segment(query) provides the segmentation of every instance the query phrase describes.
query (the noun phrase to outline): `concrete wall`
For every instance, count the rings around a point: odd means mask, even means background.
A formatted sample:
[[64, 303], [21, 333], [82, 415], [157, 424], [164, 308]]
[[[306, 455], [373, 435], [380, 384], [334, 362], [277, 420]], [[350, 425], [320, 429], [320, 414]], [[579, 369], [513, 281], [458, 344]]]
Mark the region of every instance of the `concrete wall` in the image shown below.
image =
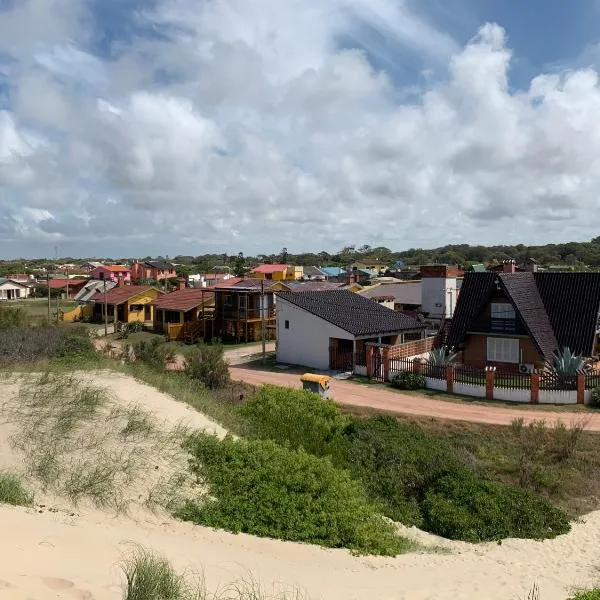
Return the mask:
[[[277, 301], [277, 316], [276, 321], [277, 343], [277, 362], [300, 365], [322, 370], [329, 370], [329, 339], [333, 338], [353, 340], [353, 336], [339, 328], [286, 301], [279, 297]], [[289, 329], [285, 328], [285, 321], [289, 321]]]

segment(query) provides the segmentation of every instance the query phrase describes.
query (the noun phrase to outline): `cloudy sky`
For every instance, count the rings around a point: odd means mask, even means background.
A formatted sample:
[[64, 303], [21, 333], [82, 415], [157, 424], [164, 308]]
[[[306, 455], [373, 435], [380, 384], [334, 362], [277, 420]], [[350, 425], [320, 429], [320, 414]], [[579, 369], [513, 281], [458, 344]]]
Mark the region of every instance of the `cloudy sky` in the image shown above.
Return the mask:
[[335, 0], [0, 0], [0, 256], [53, 256], [56, 245], [61, 256], [102, 256], [255, 252], [333, 250], [350, 243], [384, 245], [397, 249], [453, 243], [534, 243], [590, 239], [600, 232], [600, 0]]

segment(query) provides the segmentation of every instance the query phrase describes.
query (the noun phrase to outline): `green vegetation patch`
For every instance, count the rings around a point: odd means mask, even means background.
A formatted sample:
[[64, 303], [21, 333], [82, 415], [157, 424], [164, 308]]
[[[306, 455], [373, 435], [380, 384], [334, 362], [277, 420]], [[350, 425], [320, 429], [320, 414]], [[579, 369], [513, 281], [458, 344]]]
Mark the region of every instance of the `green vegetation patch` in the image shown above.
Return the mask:
[[0, 503], [3, 503], [15, 506], [30, 506], [33, 502], [33, 495], [26, 491], [21, 481], [16, 475], [9, 473], [0, 471]]
[[282, 447], [271, 441], [257, 441], [235, 440], [229, 437], [221, 441], [211, 435], [197, 434], [189, 439], [187, 446], [192, 456], [191, 466], [200, 481], [209, 484], [208, 495], [200, 501], [188, 501], [176, 516], [196, 523], [238, 532], [293, 541], [313, 543], [328, 547], [344, 547], [363, 554], [395, 555], [415, 547], [410, 542], [397, 536], [394, 527], [382, 518], [368, 499], [363, 486], [345, 471], [334, 467], [330, 460], [313, 456], [301, 450], [292, 450]]

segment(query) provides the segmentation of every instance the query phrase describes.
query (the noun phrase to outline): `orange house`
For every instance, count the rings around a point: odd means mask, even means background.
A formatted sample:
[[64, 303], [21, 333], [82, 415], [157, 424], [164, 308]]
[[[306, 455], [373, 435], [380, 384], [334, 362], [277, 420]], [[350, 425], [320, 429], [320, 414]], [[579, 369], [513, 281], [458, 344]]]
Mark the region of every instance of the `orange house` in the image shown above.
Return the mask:
[[166, 279], [176, 278], [177, 276], [175, 267], [173, 264], [163, 260], [157, 260], [155, 261], [139, 261], [134, 263], [131, 269], [132, 275], [132, 279], [138, 282], [152, 281], [157, 282]]

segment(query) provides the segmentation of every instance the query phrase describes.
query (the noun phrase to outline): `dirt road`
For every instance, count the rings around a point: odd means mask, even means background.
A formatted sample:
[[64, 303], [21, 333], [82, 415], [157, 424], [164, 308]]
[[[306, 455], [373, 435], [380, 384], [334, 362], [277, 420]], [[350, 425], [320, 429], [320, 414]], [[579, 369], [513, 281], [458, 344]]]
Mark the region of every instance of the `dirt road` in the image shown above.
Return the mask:
[[[550, 423], [561, 421], [568, 425], [575, 422], [585, 422], [586, 429], [593, 431], [600, 431], [600, 413], [560, 412], [518, 408], [463, 402], [454, 402], [400, 393], [381, 386], [364, 386], [354, 382], [335, 380], [331, 382], [331, 398], [339, 404], [354, 407], [365, 407], [387, 412], [444, 419], [509, 426], [514, 418], [523, 418], [526, 423], [535, 420], [544, 420]], [[231, 374], [233, 379], [256, 385], [267, 383], [281, 386], [300, 387], [300, 375], [259, 370], [241, 365], [231, 366]]]

